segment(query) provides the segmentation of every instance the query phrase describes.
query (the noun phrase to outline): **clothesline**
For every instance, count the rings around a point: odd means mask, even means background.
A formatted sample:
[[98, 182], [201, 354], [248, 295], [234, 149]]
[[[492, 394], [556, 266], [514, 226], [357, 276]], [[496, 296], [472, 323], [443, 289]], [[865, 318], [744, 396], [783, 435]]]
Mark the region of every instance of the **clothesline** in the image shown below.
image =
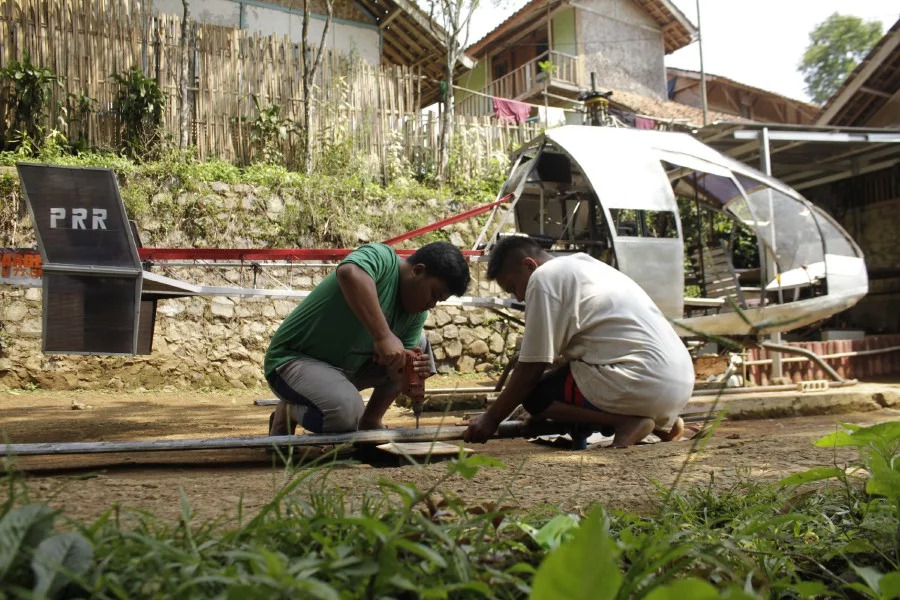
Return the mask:
[[[453, 88], [457, 90], [483, 97], [490, 99], [498, 97], [487, 94], [459, 86], [454, 84]], [[537, 104], [516, 100], [516, 102], [541, 109], [546, 107], [542, 104]], [[560, 108], [560, 110], [571, 112], [580, 112], [576, 109], [566, 108]], [[555, 109], [559, 107], [551, 107]], [[577, 102], [574, 99], [573, 102]]]
[[[664, 118], [656, 116], [647, 115], [634, 112], [633, 117], [640, 118], [671, 125], [676, 123], [681, 124], [686, 124], [690, 123], [690, 119], [684, 118]], [[492, 100], [498, 97], [481, 92], [473, 90], [460, 86], [454, 84], [452, 87], [456, 90], [482, 97]], [[583, 102], [573, 99], [564, 98], [544, 91], [545, 96], [557, 99], [569, 101], [576, 104], [583, 105]], [[548, 108], [545, 105], [515, 100], [517, 101], [513, 101], [530, 107], [535, 107], [541, 110]], [[584, 109], [580, 108], [572, 108], [550, 107], [565, 112], [584, 113]], [[611, 113], [610, 117], [616, 127], [627, 126], [627, 125]]]

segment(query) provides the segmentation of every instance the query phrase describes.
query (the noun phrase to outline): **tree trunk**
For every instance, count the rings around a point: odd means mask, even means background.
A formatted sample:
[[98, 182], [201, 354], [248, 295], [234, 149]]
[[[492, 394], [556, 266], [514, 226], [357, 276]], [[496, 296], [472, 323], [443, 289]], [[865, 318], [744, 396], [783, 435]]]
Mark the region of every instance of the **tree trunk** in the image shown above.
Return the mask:
[[302, 75], [303, 126], [301, 134], [301, 151], [302, 169], [305, 174], [310, 174], [312, 170], [312, 119], [313, 121], [311, 90], [320, 64], [333, 14], [333, 0], [326, 0], [327, 15], [320, 42], [311, 67], [309, 63], [308, 26], [310, 15], [308, 0], [303, 0], [302, 40], [303, 54], [302, 66], [303, 70]]
[[450, 147], [452, 143], [454, 131], [454, 107], [453, 72], [457, 54], [448, 45], [446, 72], [447, 89], [443, 103], [443, 110], [441, 122], [440, 141], [440, 150], [438, 174], [440, 182], [447, 182], [450, 175], [449, 171]]
[[181, 49], [180, 82], [181, 92], [179, 96], [180, 129], [179, 148], [185, 148], [190, 144], [191, 114], [191, 107], [189, 103], [189, 88], [193, 86], [193, 81], [190, 81], [190, 54], [192, 47], [189, 0], [182, 0], [183, 8], [183, 17], [181, 29]]
[[308, 34], [310, 14], [308, 0], [303, 0], [303, 14], [301, 36], [301, 48], [302, 64], [301, 83], [303, 119], [300, 143], [302, 173], [309, 175], [311, 168], [309, 126], [311, 121], [311, 115], [310, 104], [311, 100], [309, 88], [311, 79], [308, 75], [310, 70], [309, 59], [309, 53]]

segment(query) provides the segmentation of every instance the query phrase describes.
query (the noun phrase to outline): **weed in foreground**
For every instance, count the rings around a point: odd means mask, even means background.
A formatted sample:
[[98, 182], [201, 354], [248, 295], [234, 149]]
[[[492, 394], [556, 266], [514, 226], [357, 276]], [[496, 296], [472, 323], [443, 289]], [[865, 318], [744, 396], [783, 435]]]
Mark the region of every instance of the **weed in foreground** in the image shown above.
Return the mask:
[[8, 497], [0, 507], [0, 597], [379, 598], [649, 598], [899, 598], [900, 421], [865, 427], [846, 425], [817, 442], [820, 447], [857, 447], [860, 459], [850, 465], [821, 465], [771, 484], [746, 480], [725, 489], [711, 481], [684, 489], [661, 490], [658, 510], [644, 515], [595, 507], [586, 518], [545, 506], [525, 515], [498, 502], [473, 505], [442, 488], [452, 477], [475, 478], [480, 470], [504, 465], [486, 456], [458, 457], [430, 488], [383, 480], [370, 490], [346, 490], [329, 483], [329, 475], [342, 464], [326, 457], [308, 467], [287, 469], [285, 483], [270, 503], [248, 518], [239, 503], [235, 517], [199, 522], [182, 492], [181, 518], [172, 523], [145, 512], [125, 513], [115, 506], [92, 523], [77, 522], [32, 501], [22, 478], [12, 473], [3, 482]]

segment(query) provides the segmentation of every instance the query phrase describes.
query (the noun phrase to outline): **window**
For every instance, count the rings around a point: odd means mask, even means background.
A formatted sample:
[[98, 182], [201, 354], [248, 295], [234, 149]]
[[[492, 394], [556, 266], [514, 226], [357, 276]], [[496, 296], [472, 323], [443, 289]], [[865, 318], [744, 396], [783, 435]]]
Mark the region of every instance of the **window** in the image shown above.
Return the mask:
[[626, 209], [610, 209], [614, 229], [619, 237], [667, 238], [672, 239], [678, 239], [678, 230], [675, 213], [671, 211], [661, 211]]

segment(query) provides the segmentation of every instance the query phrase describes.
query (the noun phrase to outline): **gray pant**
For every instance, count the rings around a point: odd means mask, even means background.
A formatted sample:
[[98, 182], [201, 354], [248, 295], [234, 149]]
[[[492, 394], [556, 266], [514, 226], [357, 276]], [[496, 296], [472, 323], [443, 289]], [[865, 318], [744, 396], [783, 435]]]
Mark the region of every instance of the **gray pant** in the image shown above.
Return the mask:
[[[368, 388], [375, 388], [373, 393], [396, 394], [400, 392], [400, 380], [389, 375], [384, 367], [369, 360], [355, 372], [345, 371], [325, 362], [309, 357], [302, 356], [280, 366], [268, 379], [270, 387], [277, 397], [292, 405], [292, 418], [305, 429], [317, 433], [331, 433], [356, 431], [365, 407], [359, 391]], [[424, 334], [420, 339], [419, 348], [429, 356], [432, 373], [436, 372], [430, 344]]]

